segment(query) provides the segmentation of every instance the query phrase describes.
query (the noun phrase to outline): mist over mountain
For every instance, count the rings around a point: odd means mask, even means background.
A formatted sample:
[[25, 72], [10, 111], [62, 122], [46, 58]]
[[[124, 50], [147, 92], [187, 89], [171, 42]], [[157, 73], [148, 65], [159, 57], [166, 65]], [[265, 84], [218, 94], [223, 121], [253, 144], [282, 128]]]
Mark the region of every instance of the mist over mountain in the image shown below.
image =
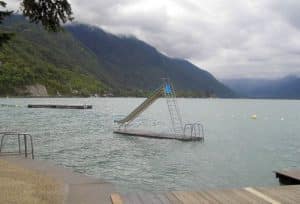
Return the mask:
[[274, 79], [251, 79], [247, 78], [235, 79], [224, 79], [221, 81], [241, 96], [243, 97], [256, 98], [269, 98], [296, 99], [300, 98], [300, 76], [289, 75], [282, 78]]

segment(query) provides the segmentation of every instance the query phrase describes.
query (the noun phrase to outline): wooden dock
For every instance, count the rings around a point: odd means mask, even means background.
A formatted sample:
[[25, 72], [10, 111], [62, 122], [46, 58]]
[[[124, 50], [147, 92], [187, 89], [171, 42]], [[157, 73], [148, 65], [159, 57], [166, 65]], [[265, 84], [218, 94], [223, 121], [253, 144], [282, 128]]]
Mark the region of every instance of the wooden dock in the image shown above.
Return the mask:
[[29, 103], [28, 108], [46, 108], [63, 109], [92, 109], [92, 105], [66, 105], [50, 104], [30, 104]]
[[113, 131], [115, 132], [113, 133], [124, 135], [134, 136], [150, 138], [155, 139], [173, 139], [183, 141], [201, 141], [205, 139], [202, 137], [194, 137], [182, 135], [178, 135], [167, 133], [160, 133], [143, 130], [127, 129], [118, 129]]
[[289, 186], [280, 186], [265, 188], [247, 188], [239, 189], [217, 190], [190, 192], [178, 191], [163, 193], [137, 193], [121, 194], [117, 193], [111, 194], [111, 198], [112, 204], [196, 204], [200, 203], [207, 204], [220, 204], [224, 203], [237, 204], [249, 203], [274, 204], [285, 204], [283, 203], [295, 204], [300, 203], [300, 185], [293, 185]]
[[290, 170], [275, 171], [276, 178], [278, 178], [280, 183], [283, 184], [287, 185], [294, 184], [300, 184], [300, 169], [288, 169]]

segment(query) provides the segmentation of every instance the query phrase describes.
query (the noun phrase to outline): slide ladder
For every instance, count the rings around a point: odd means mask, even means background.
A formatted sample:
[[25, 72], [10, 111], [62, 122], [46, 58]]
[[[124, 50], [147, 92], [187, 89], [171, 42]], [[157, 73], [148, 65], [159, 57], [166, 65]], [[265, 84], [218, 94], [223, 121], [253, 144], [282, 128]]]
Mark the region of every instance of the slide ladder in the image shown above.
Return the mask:
[[[177, 102], [175, 90], [172, 84], [168, 78], [163, 78], [163, 85], [157, 89], [154, 93], [128, 115], [123, 119], [115, 121], [119, 124], [119, 128], [113, 132], [116, 133], [126, 135], [154, 138], [165, 139], [175, 139], [185, 141], [195, 141], [197, 140], [204, 141], [204, 128], [202, 124], [198, 122], [194, 123], [188, 123], [183, 126], [183, 122], [181, 116]], [[156, 133], [151, 131], [139, 130], [127, 128], [132, 121], [136, 118], [152, 104], [160, 97], [166, 98], [167, 105], [167, 109], [168, 109], [172, 127], [172, 133]]]
[[163, 85], [159, 88], [148, 98], [128, 115], [123, 119], [115, 121], [121, 125], [127, 126], [128, 125], [152, 104], [160, 97], [164, 96], [166, 99], [168, 109], [172, 126], [172, 129], [175, 135], [182, 135], [184, 134], [184, 130], [182, 120], [179, 109], [177, 104], [175, 91], [173, 86], [169, 79], [165, 78], [164, 80], [163, 78]]
[[171, 122], [174, 134], [178, 135], [182, 135], [183, 133], [183, 125], [181, 116], [176, 99], [176, 96], [174, 88], [172, 84], [169, 80], [170, 79], [164, 79], [164, 95], [166, 99], [167, 104]]

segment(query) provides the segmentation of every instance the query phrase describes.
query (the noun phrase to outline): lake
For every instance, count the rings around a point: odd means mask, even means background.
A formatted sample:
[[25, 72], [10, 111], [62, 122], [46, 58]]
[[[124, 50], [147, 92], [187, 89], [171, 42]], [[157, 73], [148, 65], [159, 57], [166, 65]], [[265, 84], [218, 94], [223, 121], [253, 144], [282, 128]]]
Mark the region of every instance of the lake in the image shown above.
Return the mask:
[[[135, 191], [198, 190], [212, 188], [220, 188], [279, 185], [272, 171], [290, 167], [300, 167], [300, 101], [294, 100], [253, 100], [231, 99], [177, 99], [184, 122], [201, 122], [205, 129], [205, 142], [184, 142], [173, 140], [161, 140], [126, 136], [113, 134], [114, 120], [119, 119], [126, 115], [145, 99], [139, 98], [16, 98], [11, 99], [1, 98], [0, 104], [7, 104], [18, 105], [18, 107], [12, 107], [0, 106], [0, 127], [26, 131], [34, 135], [35, 154], [37, 159], [52, 160], [56, 163], [71, 168], [75, 171], [105, 179], [115, 184], [120, 191]], [[133, 127], [158, 131], [168, 131], [171, 127], [165, 99], [159, 99], [136, 120]], [[28, 109], [26, 104], [37, 104], [39, 103], [74, 104], [93, 104], [93, 110], [39, 109]], [[251, 119], [252, 114], [257, 114], [257, 119]]]

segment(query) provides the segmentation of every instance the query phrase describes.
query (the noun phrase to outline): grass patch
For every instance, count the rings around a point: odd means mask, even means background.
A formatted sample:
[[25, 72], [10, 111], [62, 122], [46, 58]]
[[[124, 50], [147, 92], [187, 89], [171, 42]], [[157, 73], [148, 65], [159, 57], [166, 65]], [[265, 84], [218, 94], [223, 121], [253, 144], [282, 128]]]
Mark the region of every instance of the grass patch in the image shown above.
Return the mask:
[[6, 161], [0, 159], [0, 203], [7, 203], [30, 204], [54, 204], [63, 203], [63, 197], [64, 199], [63, 190], [63, 184], [57, 181], [52, 178], [24, 168], [17, 166]]

